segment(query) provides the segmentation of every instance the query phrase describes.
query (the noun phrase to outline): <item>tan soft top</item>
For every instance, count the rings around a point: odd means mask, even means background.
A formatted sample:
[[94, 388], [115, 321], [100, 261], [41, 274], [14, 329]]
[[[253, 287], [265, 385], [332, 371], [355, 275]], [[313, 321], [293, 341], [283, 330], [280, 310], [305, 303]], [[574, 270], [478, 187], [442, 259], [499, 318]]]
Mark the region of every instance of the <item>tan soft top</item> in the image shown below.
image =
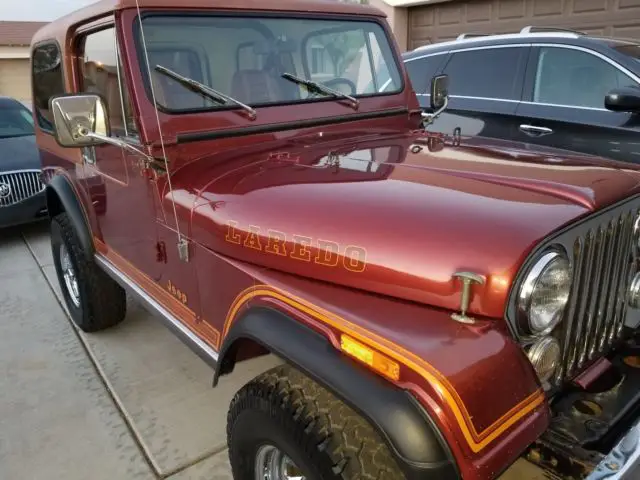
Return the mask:
[[[371, 6], [331, 0], [187, 0], [177, 2], [175, 0], [138, 0], [140, 8], [160, 8], [164, 10], [206, 9], [268, 11], [285, 12], [307, 12], [352, 14], [385, 17], [386, 15], [380, 10]], [[54, 38], [61, 40], [65, 37], [68, 29], [79, 23], [109, 15], [116, 11], [132, 8], [136, 8], [136, 0], [101, 0], [97, 2], [58, 19], [41, 28], [33, 37], [32, 44], [45, 40]]]

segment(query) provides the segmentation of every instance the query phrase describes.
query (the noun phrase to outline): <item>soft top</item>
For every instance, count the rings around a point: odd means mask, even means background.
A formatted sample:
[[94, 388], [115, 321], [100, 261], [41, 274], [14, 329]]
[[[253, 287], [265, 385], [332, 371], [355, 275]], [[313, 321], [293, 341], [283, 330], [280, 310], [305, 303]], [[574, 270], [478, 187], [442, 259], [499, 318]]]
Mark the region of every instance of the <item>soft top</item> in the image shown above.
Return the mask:
[[[141, 9], [154, 8], [182, 10], [192, 9], [246, 10], [259, 11], [325, 13], [349, 14], [386, 17], [385, 13], [375, 7], [337, 0], [184, 0], [178, 3], [174, 0], [138, 0]], [[65, 35], [67, 30], [77, 24], [92, 19], [97, 19], [117, 11], [136, 7], [136, 0], [100, 0], [98, 2], [77, 10], [42, 27], [34, 36], [32, 40], [32, 45], [41, 41], [53, 38], [58, 38]]]

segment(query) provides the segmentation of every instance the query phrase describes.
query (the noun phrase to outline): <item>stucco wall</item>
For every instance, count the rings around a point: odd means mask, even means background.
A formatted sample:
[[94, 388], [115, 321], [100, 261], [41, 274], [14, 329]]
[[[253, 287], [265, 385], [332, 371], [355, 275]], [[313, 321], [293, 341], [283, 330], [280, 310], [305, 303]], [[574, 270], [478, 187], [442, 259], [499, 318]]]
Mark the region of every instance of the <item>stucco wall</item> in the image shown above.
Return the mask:
[[383, 0], [369, 0], [369, 4], [383, 10], [388, 16], [387, 20], [390, 24], [400, 48], [403, 52], [407, 50], [408, 44], [408, 8], [393, 7], [389, 5]]

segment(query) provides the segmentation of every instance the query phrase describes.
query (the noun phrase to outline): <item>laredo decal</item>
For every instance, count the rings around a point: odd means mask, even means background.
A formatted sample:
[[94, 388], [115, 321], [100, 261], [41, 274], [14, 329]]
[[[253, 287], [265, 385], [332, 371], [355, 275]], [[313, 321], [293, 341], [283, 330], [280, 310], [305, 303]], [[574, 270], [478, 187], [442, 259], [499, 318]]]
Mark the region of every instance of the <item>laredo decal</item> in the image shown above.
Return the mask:
[[238, 229], [238, 222], [228, 220], [225, 241], [277, 256], [288, 257], [300, 261], [312, 263], [329, 267], [337, 267], [341, 265], [347, 270], [358, 273], [363, 272], [366, 267], [366, 250], [361, 247], [349, 245], [343, 249], [338, 243], [332, 241], [320, 239], [314, 240], [313, 238], [294, 234], [288, 237], [286, 233], [268, 228], [265, 235], [262, 228], [251, 224], [246, 231]]

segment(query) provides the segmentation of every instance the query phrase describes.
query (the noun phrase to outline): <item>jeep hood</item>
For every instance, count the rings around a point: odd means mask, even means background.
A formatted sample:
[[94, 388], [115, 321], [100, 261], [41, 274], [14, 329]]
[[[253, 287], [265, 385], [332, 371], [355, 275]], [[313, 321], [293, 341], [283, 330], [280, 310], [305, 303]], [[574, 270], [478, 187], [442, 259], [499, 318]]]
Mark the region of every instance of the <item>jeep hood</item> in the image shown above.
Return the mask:
[[285, 272], [456, 311], [460, 303], [460, 285], [451, 276], [462, 269], [487, 276], [483, 287], [475, 287], [470, 312], [483, 316], [501, 318], [512, 282], [528, 253], [549, 234], [579, 218], [639, 191], [640, 174], [626, 164], [555, 150], [534, 150], [530, 145], [474, 138], [452, 147], [433, 137], [370, 135], [350, 144], [333, 139], [274, 143], [204, 157], [178, 169], [172, 176], [175, 200], [194, 241], [221, 255]]

